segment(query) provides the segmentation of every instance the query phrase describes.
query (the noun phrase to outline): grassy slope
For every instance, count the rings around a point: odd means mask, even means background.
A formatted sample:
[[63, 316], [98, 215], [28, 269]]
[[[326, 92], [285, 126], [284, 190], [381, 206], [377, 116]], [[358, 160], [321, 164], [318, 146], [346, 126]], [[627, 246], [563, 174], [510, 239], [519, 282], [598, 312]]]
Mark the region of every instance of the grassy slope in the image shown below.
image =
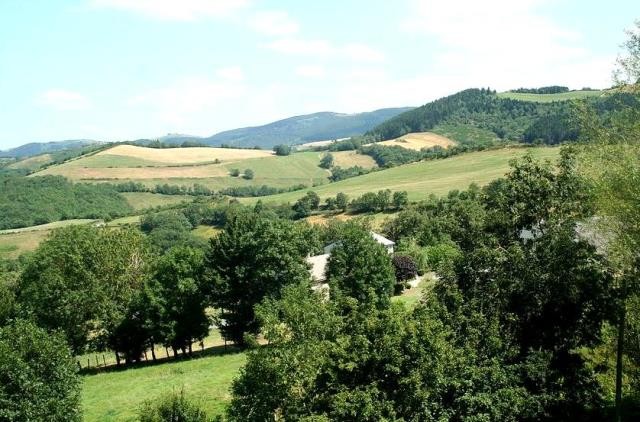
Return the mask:
[[9, 259], [14, 259], [26, 252], [30, 252], [36, 249], [41, 242], [47, 237], [52, 230], [57, 228], [71, 225], [88, 224], [98, 220], [80, 219], [68, 220], [55, 222], [37, 226], [28, 227], [17, 229], [4, 230], [0, 231], [0, 258]]
[[543, 102], [564, 101], [576, 99], [581, 99], [589, 97], [598, 96], [602, 95], [604, 91], [573, 91], [569, 92], [554, 94], [533, 94], [521, 93], [505, 92], [496, 94], [500, 97], [513, 99], [516, 100], [536, 102]]
[[431, 131], [463, 144], [474, 142], [488, 142], [498, 140], [496, 134], [488, 130], [479, 128], [465, 124], [446, 123], [435, 126]]
[[23, 160], [18, 161], [9, 165], [8, 168], [13, 169], [20, 169], [35, 170], [39, 168], [43, 165], [48, 163], [52, 161], [52, 157], [49, 153], [27, 158]]
[[136, 211], [159, 206], [172, 205], [184, 202], [189, 202], [193, 201], [194, 197], [185, 195], [167, 195], [144, 192], [133, 192], [129, 193], [121, 193], [132, 207]]
[[[502, 176], [508, 169], [510, 160], [530, 152], [536, 157], [546, 159], [555, 159], [559, 153], [559, 148], [541, 147], [539, 148], [514, 148], [468, 153], [441, 160], [426, 161], [400, 166], [321, 186], [312, 189], [323, 198], [334, 195], [339, 192], [344, 192], [352, 197], [361, 195], [366, 192], [382, 189], [389, 189], [393, 191], [406, 190], [411, 201], [422, 200], [431, 194], [442, 195], [453, 189], [465, 189], [472, 182], [482, 185]], [[305, 194], [305, 190], [258, 198], [246, 198], [241, 201], [248, 203], [255, 203], [259, 198], [264, 202], [293, 202]]]
[[215, 355], [192, 360], [173, 362], [157, 365], [85, 376], [81, 395], [85, 421], [112, 421], [133, 420], [140, 405], [146, 400], [152, 400], [163, 394], [184, 389], [185, 394], [200, 401], [210, 415], [221, 414], [230, 397], [229, 387], [245, 361], [245, 355], [240, 353], [223, 355]]

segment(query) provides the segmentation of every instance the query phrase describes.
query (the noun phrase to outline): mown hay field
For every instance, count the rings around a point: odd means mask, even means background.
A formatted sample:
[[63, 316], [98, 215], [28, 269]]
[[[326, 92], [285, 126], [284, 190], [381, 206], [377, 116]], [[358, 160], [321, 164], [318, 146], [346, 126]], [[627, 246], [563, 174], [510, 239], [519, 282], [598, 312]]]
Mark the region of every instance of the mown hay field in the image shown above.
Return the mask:
[[168, 164], [192, 164], [213, 161], [217, 159], [222, 161], [233, 160], [240, 160], [252, 158], [265, 157], [273, 155], [271, 151], [248, 149], [197, 147], [189, 148], [151, 148], [129, 145], [119, 145], [114, 147], [100, 152], [95, 156], [121, 156]]
[[417, 132], [407, 134], [395, 139], [381, 142], [377, 144], [388, 146], [400, 146], [407, 149], [420, 150], [424, 148], [429, 148], [438, 146], [443, 148], [447, 148], [456, 144], [455, 142], [444, 136], [431, 132]]

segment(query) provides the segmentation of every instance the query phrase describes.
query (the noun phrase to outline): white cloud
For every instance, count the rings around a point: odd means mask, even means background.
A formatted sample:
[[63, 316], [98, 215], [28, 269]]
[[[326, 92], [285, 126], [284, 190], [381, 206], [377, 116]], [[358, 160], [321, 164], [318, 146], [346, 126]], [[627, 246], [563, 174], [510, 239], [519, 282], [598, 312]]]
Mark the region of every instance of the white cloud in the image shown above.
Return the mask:
[[60, 89], [53, 89], [46, 91], [37, 97], [36, 102], [40, 105], [63, 111], [78, 110], [82, 110], [88, 108], [90, 104], [89, 100], [82, 94], [76, 92]]
[[243, 81], [245, 77], [244, 72], [242, 68], [238, 66], [229, 66], [231, 67], [220, 68], [216, 73], [219, 77], [226, 80], [240, 82], [238, 81]]
[[469, 86], [491, 86], [500, 89], [516, 88], [521, 85], [531, 86], [572, 82], [577, 85], [586, 84], [607, 85], [609, 81], [611, 57], [594, 57], [581, 43], [581, 35], [546, 17], [541, 8], [550, 3], [546, 0], [485, 0], [481, 2], [460, 0], [449, 0], [445, 2], [430, 0], [414, 0], [410, 9], [410, 17], [400, 24], [404, 30], [425, 34], [431, 38], [426, 44], [434, 58], [435, 66], [430, 71], [457, 76], [460, 80], [466, 79]]
[[154, 110], [158, 117], [166, 125], [181, 126], [193, 120], [194, 115], [202, 122], [206, 115], [213, 116], [218, 108], [224, 108], [227, 101], [239, 99], [245, 97], [248, 91], [246, 86], [238, 81], [222, 80], [200, 77], [187, 77], [179, 80], [165, 87], [143, 93], [132, 98], [128, 102], [129, 106], [146, 108]]
[[308, 78], [315, 78], [320, 79], [326, 77], [326, 71], [325, 67], [316, 65], [303, 65], [295, 67], [295, 71], [296, 75]]
[[300, 28], [299, 24], [289, 16], [286, 12], [280, 11], [262, 11], [264, 12], [259, 12], [250, 18], [249, 24], [256, 31], [267, 35], [276, 36], [290, 35], [298, 32]]
[[224, 16], [229, 14], [248, 5], [250, 0], [91, 0], [90, 4], [95, 7], [102, 8], [109, 8], [137, 13], [149, 17], [163, 20], [190, 21], [205, 18]]
[[269, 49], [285, 54], [311, 56], [325, 58], [340, 58], [355, 61], [378, 62], [384, 60], [384, 54], [381, 52], [365, 44], [353, 43], [337, 46], [326, 40], [309, 40], [290, 38], [285, 38], [270, 42], [265, 46]]

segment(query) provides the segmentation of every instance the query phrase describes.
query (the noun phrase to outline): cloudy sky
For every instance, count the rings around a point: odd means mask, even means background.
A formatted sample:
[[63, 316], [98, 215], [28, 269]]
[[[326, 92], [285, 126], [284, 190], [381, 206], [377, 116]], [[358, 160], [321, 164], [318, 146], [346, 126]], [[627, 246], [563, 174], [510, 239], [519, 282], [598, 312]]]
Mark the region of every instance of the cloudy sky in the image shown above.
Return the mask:
[[266, 123], [275, 119], [318, 111], [358, 112], [396, 106], [419, 105], [468, 87], [489, 87], [499, 90], [557, 84], [573, 88], [610, 86], [612, 66], [625, 32], [640, 15], [638, 0], [341, 0], [305, 1], [215, 0], [0, 0], [0, 149], [34, 141], [86, 138], [105, 140], [121, 140], [184, 133], [207, 136], [225, 129]]

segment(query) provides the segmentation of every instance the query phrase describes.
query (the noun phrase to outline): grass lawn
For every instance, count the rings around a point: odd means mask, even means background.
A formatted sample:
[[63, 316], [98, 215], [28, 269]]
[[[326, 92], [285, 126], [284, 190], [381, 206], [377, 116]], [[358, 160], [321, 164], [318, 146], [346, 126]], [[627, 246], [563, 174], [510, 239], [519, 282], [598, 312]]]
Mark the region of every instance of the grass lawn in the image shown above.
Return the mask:
[[145, 400], [152, 400], [166, 393], [183, 389], [186, 395], [200, 402], [210, 416], [221, 414], [230, 399], [229, 389], [232, 381], [237, 375], [239, 370], [245, 363], [245, 356], [242, 352], [223, 355], [213, 355], [189, 360], [172, 362], [155, 365], [137, 367], [125, 370], [83, 376], [82, 403], [85, 421], [121, 421], [134, 420], [139, 407]]
[[134, 210], [138, 211], [143, 209], [154, 208], [158, 206], [172, 205], [184, 202], [192, 202], [195, 197], [186, 195], [168, 195], [145, 192], [127, 192], [120, 194], [124, 197]]
[[535, 102], [545, 102], [564, 101], [577, 99], [581, 99], [589, 97], [599, 96], [603, 95], [603, 91], [595, 90], [597, 91], [575, 91], [553, 94], [537, 94], [521, 93], [507, 92], [497, 93], [498, 97], [514, 99], [515, 100]]
[[[559, 154], [559, 148], [545, 147], [536, 148], [510, 148], [461, 154], [450, 158], [413, 163], [379, 171], [310, 189], [316, 192], [323, 199], [330, 196], [334, 196], [339, 192], [344, 192], [352, 198], [361, 195], [366, 192], [388, 189], [395, 191], [407, 191], [411, 201], [417, 201], [427, 198], [430, 194], [441, 195], [447, 194], [451, 189], [465, 189], [473, 182], [484, 185], [495, 179], [503, 176], [509, 169], [510, 160], [520, 157], [528, 152], [537, 158], [555, 160]], [[240, 202], [252, 204], [260, 199], [264, 202], [279, 203], [292, 203], [306, 194], [305, 190], [257, 198], [242, 198]]]

